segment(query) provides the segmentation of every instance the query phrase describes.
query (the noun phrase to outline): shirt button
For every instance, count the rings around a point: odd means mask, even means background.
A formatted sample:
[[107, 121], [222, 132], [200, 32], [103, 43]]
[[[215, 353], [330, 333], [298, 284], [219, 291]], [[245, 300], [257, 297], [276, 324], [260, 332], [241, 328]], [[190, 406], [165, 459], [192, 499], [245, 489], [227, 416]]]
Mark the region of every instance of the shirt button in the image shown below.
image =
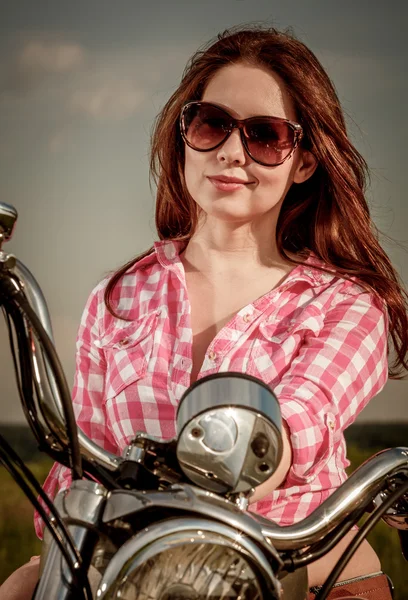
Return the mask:
[[123, 347], [123, 346], [127, 346], [129, 344], [130, 340], [129, 338], [125, 338], [119, 341], [119, 345]]
[[248, 313], [246, 313], [243, 317], [244, 322], [248, 323], [250, 321], [251, 317], [252, 316]]
[[335, 426], [335, 423], [333, 421], [329, 421], [328, 424], [329, 428], [332, 430], [334, 430]]
[[208, 355], [208, 356], [211, 361], [215, 361], [217, 357], [217, 355], [214, 351], [210, 351]]

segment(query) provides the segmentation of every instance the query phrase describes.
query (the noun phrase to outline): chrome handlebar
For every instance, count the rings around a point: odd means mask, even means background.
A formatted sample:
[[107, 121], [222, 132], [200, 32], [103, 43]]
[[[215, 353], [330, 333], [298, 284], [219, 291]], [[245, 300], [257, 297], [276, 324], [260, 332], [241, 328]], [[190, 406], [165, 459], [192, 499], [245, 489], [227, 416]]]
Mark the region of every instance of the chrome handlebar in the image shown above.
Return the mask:
[[[301, 521], [291, 526], [281, 527], [270, 521], [258, 519], [262, 524], [262, 531], [265, 537], [269, 539], [277, 549], [299, 549], [316, 543], [334, 530], [338, 525], [346, 520], [354, 512], [371, 503], [384, 488], [390, 488], [392, 482], [400, 478], [408, 479], [408, 448], [398, 447], [382, 451], [368, 460], [354, 471], [344, 483], [310, 515]], [[393, 524], [394, 527], [404, 529], [404, 516], [400, 521], [396, 520]]]

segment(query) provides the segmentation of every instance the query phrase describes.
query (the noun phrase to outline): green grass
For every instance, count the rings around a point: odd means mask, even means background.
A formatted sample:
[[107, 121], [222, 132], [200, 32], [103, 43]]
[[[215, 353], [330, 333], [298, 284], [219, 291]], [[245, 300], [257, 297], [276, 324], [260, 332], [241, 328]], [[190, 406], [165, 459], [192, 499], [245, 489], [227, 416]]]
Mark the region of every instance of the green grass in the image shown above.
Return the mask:
[[[31, 556], [40, 554], [41, 544], [34, 532], [33, 523], [33, 507], [7, 471], [0, 467], [0, 488], [1, 492], [0, 507], [0, 582], [4, 581], [12, 571], [29, 560]], [[50, 459], [45, 458], [35, 463], [28, 463], [29, 467], [40, 483], [44, 481], [52, 463]]]

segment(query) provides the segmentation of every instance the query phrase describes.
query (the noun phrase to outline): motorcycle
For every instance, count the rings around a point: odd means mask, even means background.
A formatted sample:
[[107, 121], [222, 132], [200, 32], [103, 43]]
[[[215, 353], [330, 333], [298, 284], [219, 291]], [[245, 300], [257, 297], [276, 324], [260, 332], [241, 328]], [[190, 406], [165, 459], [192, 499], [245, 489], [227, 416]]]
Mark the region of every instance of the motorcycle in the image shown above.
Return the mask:
[[281, 419], [278, 401], [270, 388], [257, 378], [236, 373], [222, 373], [197, 380], [180, 399], [177, 415], [177, 436], [169, 441], [138, 432], [121, 457], [99, 447], [76, 427], [69, 390], [53, 342], [51, 322], [44, 296], [32, 274], [17, 258], [1, 249], [12, 236], [18, 213], [12, 206], [0, 202], [0, 304], [6, 317], [22, 406], [40, 449], [72, 471], [72, 485], [51, 502], [24, 463], [0, 435], [0, 459], [45, 521], [48, 536], [44, 537], [41, 574], [34, 596], [35, 600], [111, 600], [202, 600], [304, 600], [308, 594], [307, 565], [328, 553], [366, 512], [370, 513], [315, 598], [324, 600], [342, 570], [373, 526], [381, 519], [398, 530], [404, 556], [408, 561], [408, 447], [392, 448], [376, 454], [363, 465], [305, 520], [285, 528], [247, 510], [251, 492], [275, 472], [282, 454]]

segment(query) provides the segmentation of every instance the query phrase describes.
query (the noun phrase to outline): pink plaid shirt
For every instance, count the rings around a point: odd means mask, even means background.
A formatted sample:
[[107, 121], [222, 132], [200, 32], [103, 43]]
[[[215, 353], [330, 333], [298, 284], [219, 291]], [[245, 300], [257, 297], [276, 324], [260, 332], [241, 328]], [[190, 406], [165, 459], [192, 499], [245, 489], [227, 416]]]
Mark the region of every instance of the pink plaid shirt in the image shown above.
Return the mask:
[[[215, 373], [229, 371], [243, 372], [259, 378], [271, 387], [279, 400], [283, 417], [289, 428], [293, 453], [293, 461], [286, 478], [279, 488], [263, 499], [250, 505], [251, 510], [286, 526], [305, 518], [346, 479], [345, 467], [349, 466], [343, 433], [373, 396], [381, 390], [387, 379], [387, 321], [385, 308], [380, 300], [353, 282], [313, 268], [321, 263], [311, 255], [305, 265], [296, 266], [279, 286], [240, 310], [217, 334], [208, 348], [198, 378]], [[95, 442], [107, 450], [120, 455], [138, 430], [168, 439], [176, 435], [175, 418], [178, 401], [189, 386], [192, 363], [192, 332], [184, 269], [179, 257], [181, 242], [164, 241], [155, 243], [155, 251], [130, 268], [114, 290], [114, 305], [120, 314], [132, 320], [126, 321], [111, 316], [104, 303], [105, 278], [91, 293], [80, 324], [77, 343], [77, 363], [73, 394], [73, 405], [79, 427]], [[53, 498], [57, 488], [64, 489], [70, 485], [70, 470], [55, 463], [44, 485], [45, 491]], [[41, 536], [42, 523], [37, 514], [35, 520], [37, 534]]]

